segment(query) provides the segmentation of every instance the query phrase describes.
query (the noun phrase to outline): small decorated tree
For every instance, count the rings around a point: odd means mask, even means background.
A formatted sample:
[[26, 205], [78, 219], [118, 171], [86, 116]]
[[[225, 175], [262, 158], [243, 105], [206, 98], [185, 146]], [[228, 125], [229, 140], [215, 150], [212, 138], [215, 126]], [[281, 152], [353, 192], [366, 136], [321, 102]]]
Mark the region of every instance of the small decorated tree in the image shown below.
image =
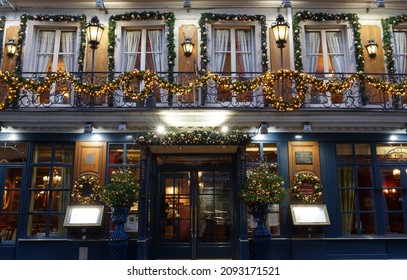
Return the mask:
[[257, 259], [268, 259], [269, 257], [271, 237], [270, 231], [266, 227], [265, 223], [267, 216], [269, 204], [279, 204], [286, 196], [287, 192], [284, 186], [284, 179], [276, 174], [276, 165], [272, 165], [265, 163], [261, 163], [259, 166], [247, 173], [246, 183], [242, 192], [242, 199], [248, 206], [249, 210], [257, 224], [257, 226], [253, 232], [252, 237], [254, 248], [252, 258]]
[[100, 196], [102, 202], [111, 207], [125, 207], [129, 208], [139, 201], [140, 193], [140, 187], [137, 178], [136, 174], [129, 168], [122, 169], [118, 169], [113, 171], [108, 184], [106, 184]]
[[277, 204], [281, 202], [285, 197], [287, 193], [286, 189], [284, 187], [284, 181], [282, 177], [277, 175], [276, 170], [276, 165], [264, 163], [261, 163], [259, 166], [252, 170], [247, 173], [246, 183], [243, 189], [242, 193], [242, 197], [243, 201], [247, 203], [250, 208], [257, 205], [262, 205]]

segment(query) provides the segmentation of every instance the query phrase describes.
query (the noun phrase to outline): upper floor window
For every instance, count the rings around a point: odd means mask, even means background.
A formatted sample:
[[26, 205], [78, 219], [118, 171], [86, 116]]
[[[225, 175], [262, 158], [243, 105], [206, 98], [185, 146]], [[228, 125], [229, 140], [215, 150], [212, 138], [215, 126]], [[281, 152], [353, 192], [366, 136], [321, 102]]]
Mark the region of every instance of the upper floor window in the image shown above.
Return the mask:
[[337, 26], [333, 27], [320, 28], [315, 26], [305, 26], [304, 39], [304, 50], [305, 54], [303, 57], [304, 71], [311, 73], [316, 73], [316, 76], [323, 77], [327, 75], [332, 75], [336, 73], [346, 73], [355, 71], [354, 53], [350, 47], [348, 36], [348, 32], [346, 28]]
[[254, 36], [253, 28], [229, 28], [219, 27], [221, 28], [214, 27], [213, 46], [213, 59], [214, 57], [213, 68], [214, 72], [255, 72], [254, 45]]
[[207, 45], [209, 57], [208, 64], [208, 70], [219, 73], [245, 73], [244, 76], [250, 76], [254, 72], [262, 72], [262, 67], [260, 39], [260, 30], [259, 26], [255, 24], [249, 25], [242, 22], [239, 26], [239, 22], [233, 26], [229, 26], [219, 23], [213, 23], [211, 28], [208, 29], [208, 45]]
[[152, 28], [125, 29], [123, 33], [122, 47], [123, 51], [122, 62], [122, 70], [126, 72], [132, 71], [134, 69], [146, 70], [148, 69], [154, 72], [162, 72], [164, 69], [164, 52], [163, 54], [164, 46], [164, 32], [163, 28], [150, 27]]
[[43, 24], [39, 25], [30, 25], [32, 30], [31, 37], [27, 38], [27, 45], [25, 52], [25, 56], [23, 68], [23, 72], [33, 72], [37, 73], [54, 72], [61, 70], [72, 72], [77, 68], [77, 55], [79, 52], [79, 34], [77, 26], [73, 25], [63, 26], [55, 26], [52, 24]]
[[393, 40], [394, 50], [393, 50], [395, 61], [395, 73], [398, 74], [405, 74], [406, 72], [406, 66], [407, 46], [407, 42], [406, 37], [407, 31], [402, 29], [394, 29], [393, 36]]

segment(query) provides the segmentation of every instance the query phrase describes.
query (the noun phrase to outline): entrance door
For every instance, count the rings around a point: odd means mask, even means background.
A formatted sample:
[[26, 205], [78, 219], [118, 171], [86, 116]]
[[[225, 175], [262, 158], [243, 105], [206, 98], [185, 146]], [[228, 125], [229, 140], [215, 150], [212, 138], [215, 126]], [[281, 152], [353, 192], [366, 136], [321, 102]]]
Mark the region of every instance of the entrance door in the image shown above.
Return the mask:
[[199, 167], [181, 171], [159, 171], [159, 187], [156, 201], [158, 202], [157, 208], [156, 241], [156, 258], [180, 259], [219, 258], [232, 258], [233, 254], [232, 249], [233, 233], [232, 180], [231, 171], [223, 168], [213, 169]]

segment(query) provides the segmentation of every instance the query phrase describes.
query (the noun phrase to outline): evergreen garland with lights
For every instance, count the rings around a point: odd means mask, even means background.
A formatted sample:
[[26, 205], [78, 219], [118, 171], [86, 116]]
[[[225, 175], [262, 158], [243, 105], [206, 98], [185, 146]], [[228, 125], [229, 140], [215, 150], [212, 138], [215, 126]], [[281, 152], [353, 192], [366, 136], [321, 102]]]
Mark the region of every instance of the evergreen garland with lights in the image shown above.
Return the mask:
[[0, 16], [0, 52], [2, 55], [3, 51], [3, 36], [5, 25], [6, 18], [4, 16]]
[[141, 145], [170, 145], [168, 146], [177, 145], [245, 145], [251, 142], [251, 137], [249, 133], [242, 132], [240, 131], [220, 132], [208, 130], [192, 130], [194, 131], [172, 132], [161, 133], [156, 133], [150, 132], [143, 136], [139, 136], [136, 140], [137, 143]]
[[398, 24], [407, 22], [407, 14], [403, 14], [403, 15], [389, 17], [381, 20], [383, 32], [383, 37], [382, 39], [385, 58], [387, 70], [388, 74], [393, 75], [394, 75], [396, 71], [395, 66], [395, 60], [393, 52], [393, 48], [392, 37], [393, 39], [392, 30], [392, 26]]
[[[236, 94], [237, 98], [246, 96], [248, 91], [254, 91], [261, 88], [264, 96], [269, 103], [270, 108], [274, 108], [279, 111], [290, 111], [300, 108], [304, 103], [307, 92], [312, 88], [322, 93], [340, 94], [356, 83], [369, 85], [379, 90], [384, 94], [388, 94], [394, 98], [399, 98], [407, 93], [407, 82], [398, 83], [390, 81], [382, 81], [366, 74], [359, 72], [340, 80], [332, 81], [320, 80], [313, 76], [296, 70], [281, 69], [276, 71], [270, 71], [246, 81], [235, 81], [231, 78], [208, 72], [195, 79], [195, 89], [204, 87], [209, 83], [215, 83], [220, 87]], [[63, 70], [59, 70], [40, 80], [21, 77], [18, 73], [0, 72], [0, 84], [5, 86], [8, 90], [0, 101], [0, 109], [8, 108], [17, 105], [18, 92], [22, 89], [33, 93], [46, 94], [52, 89], [54, 83], [63, 82], [69, 82], [74, 88], [76, 94], [88, 96], [108, 96], [117, 91], [123, 92], [124, 96], [136, 100], [143, 100], [153, 93], [156, 86], [168, 92], [168, 95], [184, 96], [193, 91], [193, 84], [184, 85], [173, 83], [162, 78], [152, 71], [133, 70], [122, 74], [113, 80], [104, 84], [97, 85], [86, 82]], [[296, 94], [286, 100], [276, 94], [274, 87], [282, 79], [289, 79], [295, 87]], [[144, 87], [141, 91], [135, 90], [132, 86], [134, 79], [144, 83]]]
[[82, 72], [84, 69], [84, 63], [86, 43], [86, 30], [87, 20], [85, 15], [74, 16], [70, 15], [31, 15], [23, 14], [20, 18], [20, 28], [18, 33], [17, 48], [15, 72], [21, 72], [22, 62], [22, 46], [24, 45], [26, 36], [27, 23], [29, 20], [36, 21], [61, 22], [65, 22], [80, 23], [80, 42], [78, 58], [78, 72]]

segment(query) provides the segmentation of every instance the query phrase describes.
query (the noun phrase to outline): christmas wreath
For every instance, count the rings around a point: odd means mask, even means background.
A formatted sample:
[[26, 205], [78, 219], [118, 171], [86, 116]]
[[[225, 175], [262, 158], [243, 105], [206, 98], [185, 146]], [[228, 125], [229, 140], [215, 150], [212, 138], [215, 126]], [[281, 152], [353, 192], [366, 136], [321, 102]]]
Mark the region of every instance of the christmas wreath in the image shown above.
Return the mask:
[[75, 182], [74, 187], [73, 185], [72, 197], [81, 204], [91, 204], [95, 202], [100, 198], [100, 194], [101, 190], [99, 179], [93, 176], [80, 176]]
[[[304, 203], [317, 203], [318, 199], [322, 196], [322, 186], [318, 177], [312, 173], [306, 172], [302, 172], [304, 173], [299, 173], [295, 175], [294, 181], [291, 190], [293, 197], [299, 200]], [[304, 184], [311, 186], [304, 190]]]

